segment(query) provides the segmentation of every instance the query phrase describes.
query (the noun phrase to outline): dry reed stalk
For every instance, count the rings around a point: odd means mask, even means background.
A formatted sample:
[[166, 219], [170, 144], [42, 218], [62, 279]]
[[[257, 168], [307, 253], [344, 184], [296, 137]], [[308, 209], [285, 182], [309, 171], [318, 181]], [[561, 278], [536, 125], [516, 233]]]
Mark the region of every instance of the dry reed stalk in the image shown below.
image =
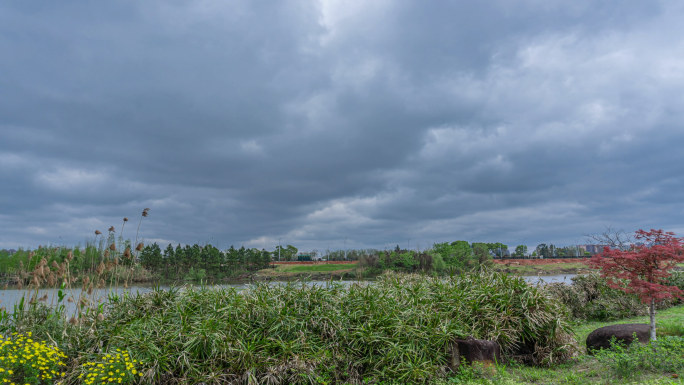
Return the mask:
[[105, 270], [105, 266], [103, 262], [100, 262], [100, 263], [96, 269], [97, 276], [102, 275]]
[[[145, 208], [142, 212], [138, 227], [136, 233], [135, 244], [138, 244], [138, 237], [140, 228], [142, 221], [143, 218], [148, 216], [148, 215], [150, 208]], [[138, 256], [138, 253], [136, 253], [136, 260]]]

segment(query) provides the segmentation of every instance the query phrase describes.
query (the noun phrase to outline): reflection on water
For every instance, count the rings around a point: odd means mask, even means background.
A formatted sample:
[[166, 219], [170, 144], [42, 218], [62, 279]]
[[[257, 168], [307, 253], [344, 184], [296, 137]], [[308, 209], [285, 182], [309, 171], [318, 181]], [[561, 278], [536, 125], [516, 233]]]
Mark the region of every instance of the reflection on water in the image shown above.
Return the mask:
[[558, 282], [561, 283], [572, 284], [571, 279], [577, 274], [564, 274], [562, 275], [538, 276], [524, 276], [523, 278], [528, 282], [533, 284], [540, 283], [554, 283]]
[[[0, 290], [0, 308], [4, 308], [12, 314], [14, 305], [19, 303], [22, 297], [26, 296], [25, 301], [28, 305], [28, 301], [34, 298], [40, 302], [52, 306], [56, 306], [59, 304], [64, 304], [68, 314], [75, 314], [76, 310], [77, 302], [83, 297], [96, 303], [106, 302], [109, 297], [114, 296], [144, 294], [152, 291], [157, 287], [161, 289], [169, 289], [171, 286], [134, 286], [127, 288], [114, 288], [94, 289], [92, 294], [83, 293], [81, 287], [63, 290], [64, 298], [62, 302], [58, 304], [58, 288], [39, 289], [37, 294], [35, 290], [26, 290], [10, 289]], [[310, 286], [325, 286], [329, 285], [331, 281], [283, 282], [277, 281], [267, 283], [270, 285], [302, 284]], [[209, 285], [205, 287], [216, 288], [233, 288], [239, 291], [248, 288], [251, 284], [241, 283], [233, 284]], [[360, 281], [332, 281], [332, 282], [347, 285]], [[189, 286], [184, 286], [179, 288], [181, 290]]]
[[[28, 297], [24, 300], [27, 302], [32, 298], [41, 299], [42, 303], [53, 306], [58, 305], [58, 293], [59, 289], [40, 289], [36, 295], [35, 291], [12, 289], [0, 290], [0, 307], [4, 307], [7, 311], [11, 313], [15, 304], [19, 302], [24, 295]], [[154, 290], [155, 286], [137, 286], [133, 286], [128, 288], [107, 289], [95, 289], [91, 295], [84, 294], [83, 296], [91, 300], [98, 302], [105, 302], [109, 296], [127, 293], [132, 295], [148, 293]], [[563, 275], [543, 276], [528, 276], [522, 277], [528, 282], [533, 284], [558, 282], [571, 283], [571, 279], [576, 274], [567, 274]], [[62, 302], [65, 306], [68, 314], [74, 314], [76, 311], [76, 304], [81, 297], [82, 292], [81, 288], [72, 288], [74, 289], [62, 291], [65, 296]], [[218, 288], [234, 288], [239, 291], [244, 289], [250, 286], [250, 284], [240, 283], [208, 286]], [[312, 286], [326, 286], [330, 284], [330, 281], [308, 281], [299, 283]], [[334, 283], [339, 283], [346, 285], [360, 282], [358, 281], [334, 281]], [[284, 285], [289, 283], [277, 281], [268, 283], [272, 285]], [[162, 289], [169, 289], [169, 286], [156, 286]]]

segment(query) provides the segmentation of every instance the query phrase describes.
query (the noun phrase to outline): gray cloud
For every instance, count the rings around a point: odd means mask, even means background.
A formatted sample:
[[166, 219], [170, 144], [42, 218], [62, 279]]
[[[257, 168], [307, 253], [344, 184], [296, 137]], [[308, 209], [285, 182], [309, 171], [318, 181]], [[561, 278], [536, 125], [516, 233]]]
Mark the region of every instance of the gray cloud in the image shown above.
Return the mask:
[[0, 5], [0, 173], [0, 247], [30, 247], [51, 242], [69, 244], [86, 242], [96, 228], [102, 230], [150, 206], [152, 215], [144, 221], [143, 237], [164, 242], [230, 244], [272, 248], [280, 238], [301, 248], [386, 247], [399, 243], [427, 247], [431, 242], [460, 239], [534, 245], [542, 241], [563, 244], [584, 241], [583, 235], [610, 225], [628, 230], [650, 227], [684, 231], [679, 197], [684, 188], [681, 150], [684, 73], [681, 19], [684, 8], [668, 3], [580, 1], [571, 3], [542, 1], [438, 4], [346, 1], [230, 2], [206, 0], [192, 3], [151, 1], [98, 4], [31, 2], [6, 2]]

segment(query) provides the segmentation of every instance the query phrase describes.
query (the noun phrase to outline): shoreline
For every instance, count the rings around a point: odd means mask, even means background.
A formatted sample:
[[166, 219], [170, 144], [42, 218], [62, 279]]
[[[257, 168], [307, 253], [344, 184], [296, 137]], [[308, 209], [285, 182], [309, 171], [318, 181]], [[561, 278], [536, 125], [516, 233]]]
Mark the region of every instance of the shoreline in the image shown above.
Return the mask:
[[[208, 279], [200, 282], [207, 284], [246, 284], [260, 282], [308, 280], [316, 281], [337, 280], [367, 280], [375, 278], [383, 273], [368, 272], [365, 268], [356, 266], [356, 261], [316, 261], [312, 262], [294, 261], [273, 262], [273, 267], [256, 271], [252, 273], [246, 273], [233, 277], [218, 279]], [[522, 276], [548, 276], [568, 274], [584, 274], [594, 272], [582, 262], [577, 260], [514, 260], [495, 260], [491, 267], [492, 271]], [[166, 285], [172, 285], [181, 286], [187, 284], [196, 284], [201, 281], [177, 279], [161, 279], [157, 277], [149, 277], [149, 279], [135, 280], [130, 283], [143, 286]], [[323, 265], [332, 265], [339, 266], [339, 269], [330, 271], [278, 271], [278, 266], [321, 266]], [[10, 279], [0, 284], [6, 289], [16, 289], [18, 285], [9, 283]], [[73, 283], [79, 285], [78, 281]], [[347, 265], [354, 265], [347, 268]]]

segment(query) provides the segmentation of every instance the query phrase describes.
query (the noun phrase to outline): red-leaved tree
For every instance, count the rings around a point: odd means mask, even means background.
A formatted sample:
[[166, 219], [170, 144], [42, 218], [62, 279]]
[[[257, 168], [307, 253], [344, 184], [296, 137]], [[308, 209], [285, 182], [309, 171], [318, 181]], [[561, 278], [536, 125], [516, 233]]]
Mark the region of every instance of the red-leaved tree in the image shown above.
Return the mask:
[[629, 250], [622, 250], [605, 247], [603, 253], [593, 257], [589, 262], [590, 266], [600, 269], [600, 274], [607, 279], [608, 285], [628, 293], [633, 293], [639, 296], [644, 303], [649, 305], [650, 323], [650, 340], [656, 340], [655, 312], [655, 302], [662, 300], [675, 297], [684, 298], [684, 292], [677, 287], [667, 285], [667, 280], [676, 264], [684, 261], [684, 246], [681, 238], [677, 238], [674, 233], [651, 229], [650, 231], [638, 230], [635, 237], [639, 244], [635, 244]]

